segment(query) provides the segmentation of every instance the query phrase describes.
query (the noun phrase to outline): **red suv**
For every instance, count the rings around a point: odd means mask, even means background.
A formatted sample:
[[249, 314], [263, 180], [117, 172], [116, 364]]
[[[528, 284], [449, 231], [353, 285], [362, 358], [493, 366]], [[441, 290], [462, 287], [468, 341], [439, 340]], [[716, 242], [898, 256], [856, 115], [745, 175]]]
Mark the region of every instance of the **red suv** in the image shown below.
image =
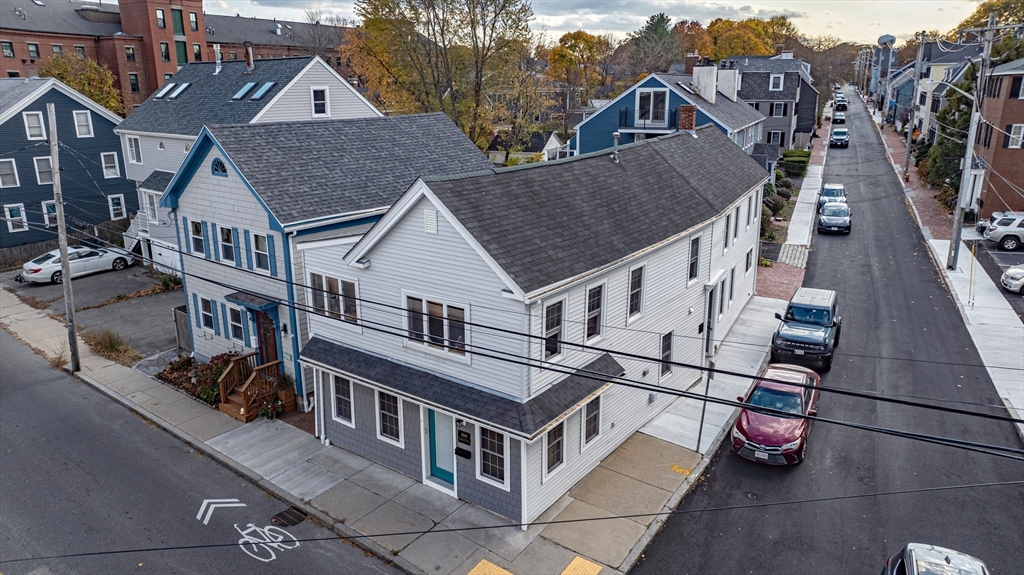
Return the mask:
[[[819, 376], [811, 369], [789, 364], [771, 364], [762, 373], [747, 397], [736, 398], [751, 407], [742, 409], [732, 431], [732, 450], [742, 456], [756, 462], [778, 465], [798, 464], [804, 459], [810, 422], [799, 415], [813, 416], [817, 414]], [[793, 414], [792, 416], [757, 411], [758, 406]], [[804, 388], [777, 382], [779, 381], [813, 386]]]

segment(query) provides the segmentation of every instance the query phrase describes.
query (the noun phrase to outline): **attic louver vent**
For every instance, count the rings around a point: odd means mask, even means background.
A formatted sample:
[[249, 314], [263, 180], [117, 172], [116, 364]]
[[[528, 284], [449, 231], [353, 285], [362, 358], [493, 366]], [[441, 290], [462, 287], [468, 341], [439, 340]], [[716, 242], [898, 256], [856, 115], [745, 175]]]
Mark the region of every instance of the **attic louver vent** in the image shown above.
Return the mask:
[[426, 233], [436, 235], [437, 233], [437, 212], [433, 210], [424, 210], [424, 214], [425, 230]]
[[168, 97], [168, 99], [175, 99], [189, 87], [191, 83], [183, 83], [176, 88]]
[[163, 87], [154, 95], [154, 99], [163, 97], [165, 94], [175, 87], [176, 83], [168, 83]]
[[256, 91], [250, 99], [253, 100], [258, 100], [262, 98], [277, 82], [266, 82]]
[[240, 100], [244, 98], [257, 84], [256, 82], [247, 82], [232, 98], [232, 100]]

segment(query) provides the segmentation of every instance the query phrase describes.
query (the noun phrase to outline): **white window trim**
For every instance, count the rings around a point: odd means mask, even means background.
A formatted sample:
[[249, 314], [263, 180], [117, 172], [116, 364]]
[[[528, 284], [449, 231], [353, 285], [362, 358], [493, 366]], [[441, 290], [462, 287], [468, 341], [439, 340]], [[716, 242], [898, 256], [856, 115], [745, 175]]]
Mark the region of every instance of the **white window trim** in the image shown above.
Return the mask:
[[[200, 329], [212, 335], [214, 334], [214, 330], [213, 326], [216, 325], [214, 318], [215, 316], [213, 312], [216, 304], [211, 298], [207, 298], [200, 295], [198, 297], [199, 303]], [[203, 302], [205, 301], [209, 302], [211, 311], [209, 315], [211, 319], [211, 327], [206, 327], [205, 323], [203, 320], [205, 313], [203, 310]]]
[[[324, 375], [331, 375], [329, 380], [331, 403], [332, 420], [339, 423], [355, 429], [355, 414], [356, 410], [355, 406], [354, 383], [351, 378], [346, 377], [326, 371], [321, 370], [321, 382]], [[351, 420], [346, 420], [338, 415], [337, 408], [336, 394], [334, 384], [335, 376], [348, 381], [349, 389], [349, 395], [351, 406]], [[401, 414], [401, 407], [398, 412]], [[379, 417], [378, 419], [378, 427], [379, 425]]]
[[[317, 268], [307, 268], [306, 284], [307, 308], [307, 318], [317, 317], [332, 320], [330, 325], [338, 325], [345, 329], [361, 334], [362, 330], [363, 309], [360, 303], [360, 288], [358, 278], [344, 277], [332, 272], [325, 272]], [[339, 281], [339, 289], [342, 289], [341, 282], [353, 283], [355, 288], [356, 319], [355, 323], [344, 320], [344, 303], [343, 296], [339, 294], [342, 318], [336, 318], [317, 312], [313, 303], [313, 283], [311, 277], [313, 273], [325, 278], [330, 277]], [[405, 315], [407, 324], [407, 312]]]
[[[781, 118], [785, 117], [785, 102], [772, 102], [771, 117], [777, 118]], [[776, 110], [780, 110], [778, 114], [776, 114]]]
[[[202, 232], [202, 221], [192, 220], [189, 223], [189, 246], [190, 250], [200, 257], [205, 258], [206, 250], [206, 240], [205, 236]], [[195, 246], [194, 239], [200, 239], [203, 243], [203, 250], [196, 250]], [[196, 236], [194, 225], [199, 223], [200, 227], [200, 234]]]
[[[783, 131], [775, 130], [770, 130], [768, 139], [766, 143], [773, 144], [783, 145], [782, 139], [783, 135]], [[773, 137], [774, 133], [779, 135], [778, 141], [773, 141]]]
[[[34, 112], [24, 112], [22, 113], [26, 136], [26, 139], [32, 141], [46, 140], [47, 131], [42, 112], [36, 111]], [[28, 120], [28, 116], [38, 116], [40, 125], [43, 134], [40, 136], [33, 137], [30, 132]]]
[[639, 102], [641, 92], [648, 92], [652, 94], [651, 98], [652, 106], [652, 117], [653, 115], [653, 92], [663, 92], [665, 95], [665, 120], [662, 122], [656, 122], [652, 120], [648, 120], [648, 127], [656, 128], [659, 127], [667, 127], [669, 123], [669, 108], [670, 106], [668, 89], [662, 88], [637, 88], [635, 92], [634, 115], [634, 125], [639, 122], [640, 106]]
[[[51, 156], [42, 156], [38, 157], [33, 157], [33, 164], [37, 181], [37, 185], [43, 186], [44, 185], [53, 185], [53, 169], [52, 160]], [[38, 160], [47, 160], [50, 164], [51, 182], [45, 183], [41, 182], [40, 177], [40, 172], [38, 166]]]
[[[112, 220], [118, 220], [126, 218], [128, 213], [123, 194], [114, 194], [107, 196], [108, 208]], [[121, 202], [120, 207], [122, 215], [119, 217], [114, 217], [114, 210], [113, 199], [116, 198], [120, 198]]]
[[[701, 233], [696, 234], [688, 237], [687, 256], [686, 262], [687, 268], [687, 281], [686, 286], [690, 287], [700, 281], [701, 254], [703, 247], [703, 237]], [[692, 257], [693, 240], [698, 238], [697, 255], [697, 272], [695, 277], [691, 278], [689, 276], [689, 268]]]
[[[540, 356], [540, 360], [548, 362], [558, 362], [566, 357], [566, 330], [568, 307], [568, 297], [564, 295], [561, 297], [543, 301], [541, 305], [541, 314], [540, 333], [541, 337]], [[545, 357], [545, 350], [547, 334], [546, 324], [547, 312], [547, 308], [559, 302], [562, 304], [562, 316], [559, 339], [559, 353], [553, 355], [549, 357]]]
[[[590, 344], [598, 342], [605, 338], [606, 328], [608, 293], [607, 281], [606, 279], [596, 283], [586, 285], [584, 292], [583, 339], [585, 344]], [[593, 288], [602, 287], [600, 322], [599, 320], [599, 333], [595, 336], [588, 339], [586, 334], [589, 312], [589, 293]]]
[[[405, 449], [404, 441], [405, 437], [404, 428], [404, 419], [403, 398], [397, 394], [391, 393], [377, 389], [374, 394], [375, 402], [375, 413], [376, 431], [377, 439], [398, 447], [402, 449]], [[390, 437], [383, 435], [381, 431], [381, 421], [380, 398], [380, 393], [385, 393], [393, 396], [397, 398], [399, 425], [399, 440], [397, 441]]]
[[[226, 336], [229, 340], [241, 343], [244, 347], [248, 344], [244, 340], [244, 332], [245, 323], [247, 320], [247, 316], [246, 311], [242, 308], [234, 306], [226, 306], [228, 313], [226, 320], [226, 323], [228, 328]], [[243, 330], [241, 338], [235, 338], [232, 329], [234, 325], [242, 326]], [[240, 315], [240, 324], [234, 324], [231, 320], [231, 311], [238, 311]]]
[[20, 187], [20, 181], [17, 168], [16, 161], [13, 159], [0, 159], [0, 163], [10, 162], [13, 172], [15, 179], [15, 184], [12, 186], [4, 186], [0, 181], [0, 188], [15, 188]]
[[657, 356], [658, 360], [659, 382], [669, 378], [674, 374], [673, 366], [670, 363], [668, 367], [668, 372], [662, 373], [663, 349], [663, 340], [666, 335], [670, 335], [670, 356], [668, 361], [673, 363], [676, 349], [674, 338], [674, 330], [659, 335]]
[[[270, 268], [269, 235], [256, 232], [251, 232], [252, 240], [252, 245], [251, 245], [253, 261], [253, 270], [263, 274], [270, 275]], [[267, 252], [261, 252], [257, 250], [256, 236], [261, 236], [266, 240]], [[260, 268], [258, 265], [258, 260], [257, 253], [264, 253], [267, 257], [267, 269]]]
[[[25, 213], [24, 204], [18, 203], [20, 204], [7, 204], [3, 205], [5, 221], [7, 225], [8, 232], [15, 233], [29, 231], [26, 212]], [[14, 229], [13, 225], [14, 221], [10, 213], [10, 208], [19, 208], [21, 215], [20, 219], [23, 224], [22, 229]]]
[[[432, 355], [446, 358], [453, 361], [472, 365], [471, 352], [471, 332], [469, 324], [471, 320], [471, 309], [469, 304], [456, 302], [448, 299], [422, 295], [423, 293], [401, 290], [401, 304], [403, 312], [403, 346], [410, 349], [421, 350]], [[428, 344], [426, 340], [429, 339], [429, 328], [425, 326], [424, 341], [412, 340], [407, 336], [412, 326], [409, 325], [408, 298], [420, 299], [424, 303], [423, 312], [424, 321], [428, 321], [429, 315], [426, 305], [428, 301], [444, 304], [445, 332], [445, 339], [448, 340], [449, 333], [448, 306], [464, 309], [465, 349], [462, 355], [442, 349], [437, 349]], [[357, 299], [359, 294], [357, 283]]]
[[[143, 207], [144, 212], [149, 221], [156, 223], [159, 219], [159, 206], [160, 194], [147, 192], [143, 192], [145, 204]], [[154, 213], [151, 215], [149, 211], [149, 199], [153, 198], [153, 207]]]
[[[770, 74], [769, 83], [769, 91], [782, 91], [784, 88], [784, 80], [785, 74]], [[778, 88], [773, 88], [774, 81], [777, 77], [780, 80]]]
[[[116, 152], [107, 152], [105, 153], [101, 153], [101, 166], [103, 170], [103, 175], [104, 179], [120, 178], [120, 169], [118, 157]], [[113, 175], [108, 174], [105, 158], [112, 155], [114, 161], [113, 166], [117, 173]]]
[[[567, 467], [566, 463], [567, 459], [566, 440], [567, 440], [565, 420], [564, 419], [550, 429], [544, 435], [542, 459], [542, 485]], [[548, 471], [548, 439], [551, 431], [558, 426], [562, 426], [562, 455], [561, 462], [552, 470]]]
[[749, 195], [747, 199], [747, 220], [745, 230], [749, 230], [752, 224], [753, 220], [753, 195]]
[[1011, 126], [1010, 135], [1010, 139], [1008, 145], [1008, 149], [1019, 149], [1024, 147], [1024, 124], [1015, 124]]
[[510, 478], [511, 474], [509, 452], [510, 439], [508, 433], [487, 427], [487, 429], [502, 434], [503, 440], [504, 483], [493, 478], [482, 473], [482, 430], [486, 427], [478, 424], [474, 426], [476, 427], [475, 457], [476, 461], [476, 479], [483, 482], [499, 488], [510, 493]]
[[[144, 165], [142, 154], [141, 139], [137, 136], [126, 136], [126, 146], [128, 149], [128, 164]], [[137, 142], [139, 146], [133, 146], [133, 141]]]
[[[57, 226], [56, 217], [55, 200], [47, 200], [41, 202], [41, 207], [43, 218], [44, 225], [48, 228], [55, 227]], [[54, 206], [54, 213], [52, 214], [54, 217], [54, 222], [55, 223], [51, 224], [48, 216], [47, 208], [48, 204]]]
[[749, 269], [745, 269], [744, 276], [749, 275], [757, 266], [758, 262], [755, 261], [754, 248], [750, 247], [747, 253], [750, 260], [750, 265]]
[[730, 271], [729, 280], [729, 299], [727, 304], [726, 309], [730, 309], [734, 301], [735, 291], [736, 266], [733, 266]]
[[[310, 86], [310, 102], [311, 118], [327, 118], [331, 117], [330, 103], [329, 86]], [[315, 91], [319, 91], [324, 90], [325, 106], [325, 113], [321, 114], [317, 114], [315, 111]]]
[[[227, 261], [232, 265], [234, 265], [235, 259], [238, 255], [238, 250], [239, 246], [235, 245], [234, 236], [231, 227], [215, 224], [216, 238], [216, 245], [220, 259], [223, 262]], [[229, 260], [224, 257], [223, 248], [224, 245], [230, 245], [232, 248], [232, 253], [233, 257]], [[222, 230], [227, 230], [232, 240], [230, 244], [225, 244], [220, 235]]]
[[728, 252], [731, 244], [730, 240], [732, 224], [732, 214], [730, 209], [730, 213], [725, 214], [725, 232], [723, 236], [723, 255]]
[[[95, 134], [90, 110], [75, 110], [73, 113], [73, 118], [76, 131], [76, 136], [79, 138], [93, 138]], [[79, 129], [78, 114], [85, 114], [88, 121], [89, 134], [84, 136], [79, 133]]]
[[[579, 409], [580, 417], [580, 452], [581, 454], [596, 444], [603, 434], [602, 423], [603, 423], [604, 407], [602, 397], [600, 394], [585, 402]], [[588, 443], [586, 439], [586, 424], [587, 416], [586, 407], [595, 399], [599, 399], [598, 418], [598, 430], [596, 435]]]
[[[646, 284], [648, 280], [649, 270], [646, 269], [647, 265], [647, 261], [645, 260], [628, 268], [626, 280], [626, 324], [627, 326], [639, 320], [644, 316], [647, 296]], [[640, 310], [636, 313], [630, 316], [629, 308], [631, 296], [631, 280], [633, 271], [639, 268], [644, 268], [640, 290]]]

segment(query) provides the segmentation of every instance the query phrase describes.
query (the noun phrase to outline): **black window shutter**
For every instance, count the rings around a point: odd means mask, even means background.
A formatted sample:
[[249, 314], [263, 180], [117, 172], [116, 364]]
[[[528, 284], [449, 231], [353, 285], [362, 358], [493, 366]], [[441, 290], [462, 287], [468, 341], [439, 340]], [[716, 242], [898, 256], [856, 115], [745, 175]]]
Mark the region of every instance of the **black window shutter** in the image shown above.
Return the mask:
[[1008, 123], [1005, 128], [1005, 134], [1002, 148], [1009, 148], [1010, 140], [1010, 135], [1012, 131], [1013, 125]]
[[984, 148], [990, 148], [991, 141], [993, 129], [993, 125], [986, 123], [985, 127], [985, 131]]
[[788, 103], [783, 103], [782, 116], [784, 117], [788, 115]]
[[1020, 95], [1022, 80], [1024, 80], [1024, 77], [1017, 77], [1012, 80], [1010, 92], [1009, 90], [1008, 99], [1018, 98]]

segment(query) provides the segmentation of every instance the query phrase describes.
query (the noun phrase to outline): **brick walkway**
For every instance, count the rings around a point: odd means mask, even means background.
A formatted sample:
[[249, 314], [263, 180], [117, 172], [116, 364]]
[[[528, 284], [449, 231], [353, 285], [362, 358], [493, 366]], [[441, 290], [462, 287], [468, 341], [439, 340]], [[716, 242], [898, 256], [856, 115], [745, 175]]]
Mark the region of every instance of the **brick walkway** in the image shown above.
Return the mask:
[[789, 301], [802, 285], [805, 269], [781, 263], [776, 263], [771, 267], [757, 267], [757, 282], [755, 295], [764, 297], [773, 298]]

